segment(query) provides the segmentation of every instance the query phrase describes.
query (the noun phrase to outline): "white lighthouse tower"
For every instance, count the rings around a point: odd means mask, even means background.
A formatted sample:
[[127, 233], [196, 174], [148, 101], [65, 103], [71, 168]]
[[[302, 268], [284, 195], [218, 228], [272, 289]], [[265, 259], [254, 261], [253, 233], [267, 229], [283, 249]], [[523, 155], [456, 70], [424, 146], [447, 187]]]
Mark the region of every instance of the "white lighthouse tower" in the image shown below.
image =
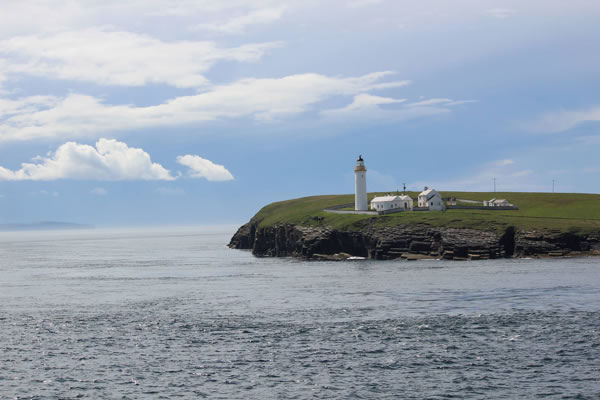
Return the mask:
[[368, 210], [367, 186], [366, 185], [366, 169], [361, 154], [357, 160], [357, 162], [355, 169], [355, 211], [364, 211]]

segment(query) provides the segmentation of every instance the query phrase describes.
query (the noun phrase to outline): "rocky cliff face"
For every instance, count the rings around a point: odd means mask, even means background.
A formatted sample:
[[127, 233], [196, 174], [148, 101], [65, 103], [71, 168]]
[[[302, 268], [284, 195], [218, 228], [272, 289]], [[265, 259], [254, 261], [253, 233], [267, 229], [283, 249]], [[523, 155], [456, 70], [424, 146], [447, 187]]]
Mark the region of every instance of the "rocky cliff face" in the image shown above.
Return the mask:
[[600, 236], [596, 234], [586, 234], [551, 232], [520, 232], [509, 226], [502, 234], [491, 232], [468, 229], [456, 229], [421, 225], [386, 227], [370, 227], [355, 231], [338, 231], [323, 227], [305, 227], [293, 225], [281, 225], [259, 229], [257, 224], [252, 221], [240, 227], [229, 243], [229, 247], [239, 249], [251, 249], [254, 255], [263, 256], [284, 257], [288, 256], [312, 259], [338, 259], [340, 254], [384, 260], [399, 258], [411, 259], [428, 257], [459, 260], [500, 258], [504, 257], [553, 256], [591, 254], [600, 255]]

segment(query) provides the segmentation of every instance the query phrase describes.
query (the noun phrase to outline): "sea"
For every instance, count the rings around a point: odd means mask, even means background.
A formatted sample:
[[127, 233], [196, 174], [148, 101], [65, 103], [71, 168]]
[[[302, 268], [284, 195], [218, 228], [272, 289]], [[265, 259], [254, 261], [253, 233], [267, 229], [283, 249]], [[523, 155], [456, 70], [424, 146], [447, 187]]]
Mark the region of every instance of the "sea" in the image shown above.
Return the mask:
[[226, 246], [236, 227], [232, 226], [192, 227], [0, 233], [0, 399], [164, 399], [183, 398], [238, 399], [465, 399], [600, 399], [600, 258], [512, 259], [461, 262], [436, 260], [315, 262], [286, 258], [255, 258], [249, 251], [233, 250]]

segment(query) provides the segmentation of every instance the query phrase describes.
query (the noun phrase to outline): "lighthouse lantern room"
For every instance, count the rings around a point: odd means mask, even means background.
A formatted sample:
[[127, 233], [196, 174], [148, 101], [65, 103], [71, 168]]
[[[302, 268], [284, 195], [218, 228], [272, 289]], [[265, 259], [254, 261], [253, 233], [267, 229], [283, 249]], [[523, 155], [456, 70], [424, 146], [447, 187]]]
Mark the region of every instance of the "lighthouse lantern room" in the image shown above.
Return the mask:
[[367, 189], [366, 182], [366, 168], [361, 154], [358, 159], [354, 170], [355, 172], [355, 211], [367, 211], [368, 209]]

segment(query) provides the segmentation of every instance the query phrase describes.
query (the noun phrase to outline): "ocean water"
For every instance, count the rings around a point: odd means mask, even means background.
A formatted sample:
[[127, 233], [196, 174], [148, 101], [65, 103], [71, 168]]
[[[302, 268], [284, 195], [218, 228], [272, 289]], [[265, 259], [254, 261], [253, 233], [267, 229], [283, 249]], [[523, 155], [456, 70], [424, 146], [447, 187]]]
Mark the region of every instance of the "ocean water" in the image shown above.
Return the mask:
[[290, 259], [255, 258], [248, 252], [225, 247], [236, 227], [190, 227], [135, 230], [108, 230], [0, 233], [0, 398], [124, 398], [206, 398], [225, 399], [260, 398], [304, 399], [308, 398], [497, 399], [516, 398], [600, 399], [600, 258], [535, 260], [445, 261], [393, 261], [309, 262]]

